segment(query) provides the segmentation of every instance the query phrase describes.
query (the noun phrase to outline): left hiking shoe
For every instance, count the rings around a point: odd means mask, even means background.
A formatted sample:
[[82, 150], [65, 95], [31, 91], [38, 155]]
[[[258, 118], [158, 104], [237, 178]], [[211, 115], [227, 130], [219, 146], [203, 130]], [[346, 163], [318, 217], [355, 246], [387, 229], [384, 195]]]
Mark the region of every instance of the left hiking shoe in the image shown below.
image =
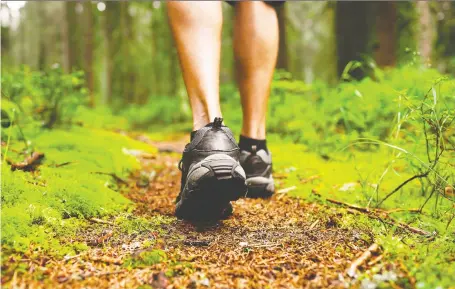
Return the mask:
[[240, 162], [246, 174], [246, 181], [248, 189], [247, 198], [270, 198], [273, 194], [275, 190], [274, 181], [272, 175], [272, 164], [271, 153], [264, 149], [257, 150], [257, 148], [254, 144], [249, 151], [241, 149]]
[[245, 173], [239, 163], [239, 148], [236, 143], [231, 130], [222, 124], [222, 118], [215, 118], [214, 122], [196, 131], [195, 135], [190, 143], [186, 145], [179, 167], [182, 172], [181, 186], [181, 190], [176, 202], [176, 208], [175, 213], [178, 218], [195, 221], [214, 220], [224, 219], [232, 213], [232, 207], [229, 201], [234, 201], [246, 195], [247, 187], [245, 181]]

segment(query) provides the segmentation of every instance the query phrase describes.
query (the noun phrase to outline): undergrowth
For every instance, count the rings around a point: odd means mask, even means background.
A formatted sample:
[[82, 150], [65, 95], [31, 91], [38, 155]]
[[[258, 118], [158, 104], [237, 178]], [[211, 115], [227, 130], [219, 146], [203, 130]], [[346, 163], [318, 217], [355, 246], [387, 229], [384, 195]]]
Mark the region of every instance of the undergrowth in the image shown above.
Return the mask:
[[[440, 75], [437, 71], [408, 66], [388, 71], [373, 70], [373, 75], [360, 81], [345, 81], [333, 87], [320, 83], [308, 84], [295, 80], [287, 73], [278, 73], [273, 81], [267, 121], [269, 132], [268, 141], [274, 157], [274, 167], [278, 187], [290, 189], [288, 194], [314, 201], [327, 202], [328, 198], [370, 209], [414, 209], [414, 213], [399, 210], [390, 214], [395, 220], [424, 230], [430, 233], [424, 237], [401, 232], [397, 228], [363, 216], [346, 215], [346, 227], [351, 222], [363, 222], [372, 229], [388, 260], [405, 266], [416, 279], [418, 288], [450, 287], [453, 274], [455, 213], [453, 188], [455, 183], [455, 119], [455, 82], [453, 78]], [[20, 252], [33, 246], [61, 255], [85, 249], [81, 243], [60, 245], [59, 239], [73, 235], [93, 217], [101, 218], [129, 210], [130, 203], [118, 193], [117, 182], [140, 167], [130, 149], [154, 152], [150, 147], [117, 133], [132, 128], [150, 129], [154, 133], [190, 130], [188, 104], [177, 98], [160, 97], [151, 99], [147, 105], [129, 107], [115, 115], [109, 108], [86, 108], [87, 96], [81, 74], [64, 75], [61, 71], [35, 72], [25, 70], [2, 78], [2, 245]], [[239, 134], [242, 120], [239, 94], [233, 86], [223, 86], [221, 90], [222, 107], [226, 124]], [[46, 153], [42, 165], [33, 172], [11, 171], [9, 164], [23, 160], [34, 151]], [[138, 233], [148, 220], [121, 218], [115, 220], [126, 234]], [[125, 263], [130, 267], [145, 266], [161, 260], [161, 253], [152, 251]], [[376, 266], [363, 277], [366, 283], [373, 282]]]
[[[63, 238], [69, 239], [88, 224], [87, 220], [95, 217], [102, 218], [130, 210], [132, 204], [118, 192], [118, 181], [127, 178], [131, 172], [140, 169], [140, 164], [131, 151], [139, 150], [155, 154], [155, 149], [141, 142], [136, 141], [124, 135], [100, 128], [119, 128], [127, 121], [102, 110], [91, 111], [84, 106], [86, 94], [81, 74], [66, 75], [56, 69], [46, 72], [33, 72], [26, 69], [15, 74], [2, 77], [2, 152], [1, 217], [2, 221], [1, 238], [3, 248], [23, 253], [33, 247], [55, 255], [64, 255], [80, 250], [80, 244], [71, 242], [62, 244], [59, 240]], [[43, 152], [45, 157], [40, 164], [32, 165], [31, 171], [13, 170], [11, 164], [21, 163], [34, 152]]]
[[[74, 234], [81, 224], [81, 220], [85, 220], [95, 217], [102, 217], [123, 211], [127, 209], [129, 201], [117, 192], [117, 182], [112, 175], [125, 179], [131, 172], [140, 168], [139, 164], [135, 157], [125, 153], [125, 149], [140, 149], [146, 151], [153, 151], [150, 147], [121, 135], [111, 132], [95, 129], [73, 127], [69, 130], [61, 130], [43, 131], [29, 141], [34, 144], [35, 150], [46, 153], [43, 163], [39, 168], [39, 172], [34, 173], [19, 171], [12, 171], [7, 163], [2, 161], [2, 244], [8, 245], [19, 251], [26, 250], [31, 243], [38, 244], [48, 249], [56, 249], [61, 246], [53, 246], [58, 238]], [[23, 152], [24, 145], [17, 141], [11, 141], [9, 145], [10, 151], [8, 155], [13, 162], [22, 161], [28, 154]]]

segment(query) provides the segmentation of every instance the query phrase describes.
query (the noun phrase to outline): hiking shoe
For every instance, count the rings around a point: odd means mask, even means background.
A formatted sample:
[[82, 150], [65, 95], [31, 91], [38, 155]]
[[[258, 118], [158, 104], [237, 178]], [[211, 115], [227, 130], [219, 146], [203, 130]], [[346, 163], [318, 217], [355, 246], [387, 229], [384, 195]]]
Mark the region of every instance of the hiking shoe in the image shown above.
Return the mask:
[[272, 166], [271, 153], [263, 149], [257, 151], [256, 146], [253, 145], [251, 151], [241, 150], [240, 155], [240, 163], [246, 174], [246, 181], [248, 188], [247, 198], [267, 198], [271, 197], [275, 190], [273, 177], [272, 176]]
[[178, 218], [189, 220], [216, 220], [225, 218], [232, 214], [232, 207], [229, 201], [234, 201], [246, 195], [247, 187], [245, 181], [245, 173], [239, 163], [239, 156], [240, 152], [231, 130], [222, 124], [223, 118], [215, 118], [214, 122], [196, 131], [192, 141], [185, 147], [182, 158], [179, 164], [179, 168], [182, 172], [181, 185], [180, 193], [176, 201], [176, 209], [175, 213]]

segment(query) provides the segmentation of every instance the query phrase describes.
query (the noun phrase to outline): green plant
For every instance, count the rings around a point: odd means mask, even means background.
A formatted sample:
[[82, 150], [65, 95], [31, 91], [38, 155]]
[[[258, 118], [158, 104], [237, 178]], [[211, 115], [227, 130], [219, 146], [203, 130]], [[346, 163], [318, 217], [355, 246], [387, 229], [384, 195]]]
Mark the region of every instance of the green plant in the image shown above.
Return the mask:
[[32, 71], [25, 66], [24, 68], [10, 73], [4, 73], [2, 76], [2, 96], [17, 106], [18, 113], [22, 118], [18, 120], [18, 124], [23, 124], [35, 121], [45, 128], [51, 128], [55, 126], [69, 123], [75, 115], [78, 107], [87, 103], [88, 97], [88, 92], [84, 85], [84, 73], [79, 71], [68, 74], [63, 73], [62, 68], [56, 67], [42, 72], [38, 71]]

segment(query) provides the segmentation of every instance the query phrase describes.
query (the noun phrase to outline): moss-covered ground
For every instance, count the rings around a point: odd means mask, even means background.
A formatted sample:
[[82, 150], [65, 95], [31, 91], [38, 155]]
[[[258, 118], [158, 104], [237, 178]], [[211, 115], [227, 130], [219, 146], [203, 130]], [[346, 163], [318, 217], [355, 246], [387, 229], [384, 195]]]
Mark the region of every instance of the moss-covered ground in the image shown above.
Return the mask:
[[[2, 286], [6, 288], [388, 288], [455, 288], [455, 262], [454, 149], [455, 81], [434, 71], [406, 67], [385, 73], [377, 71], [370, 78], [342, 83], [335, 87], [316, 83], [311, 86], [279, 74], [273, 83], [268, 123], [268, 147], [272, 150], [277, 191], [271, 200], [239, 200], [234, 204], [235, 214], [227, 220], [214, 224], [191, 224], [176, 219], [173, 215], [175, 197], [178, 193], [180, 177], [177, 164], [191, 128], [189, 124], [160, 122], [160, 102], [128, 110], [128, 119], [114, 115], [107, 109], [90, 110], [76, 101], [83, 93], [76, 76], [54, 75], [56, 80], [48, 85], [43, 75], [26, 71], [18, 76], [2, 77], [2, 85], [12, 97], [2, 99], [2, 137], [1, 254]], [[222, 87], [222, 101], [227, 123], [238, 136], [241, 122], [238, 94], [228, 87]], [[56, 96], [47, 95], [49, 86], [61, 85], [60, 91], [72, 91], [72, 95], [60, 97], [69, 102], [61, 107], [46, 107]], [[185, 120], [184, 114], [175, 106], [176, 119]], [[44, 153], [44, 158], [32, 160], [38, 153]], [[168, 101], [166, 108], [174, 108], [174, 102]], [[46, 112], [55, 109], [60, 117]], [[157, 123], [148, 126], [149, 118]]]
[[[176, 165], [180, 156], [172, 150], [180, 150], [185, 142], [181, 133], [161, 135], [157, 133], [146, 135], [135, 134], [129, 137], [119, 133], [79, 128], [72, 131], [52, 131], [39, 137], [52, 140], [47, 148], [42, 140], [39, 148], [48, 154], [35, 173], [12, 171], [5, 165], [3, 172], [4, 188], [16, 191], [24, 186], [14, 198], [6, 196], [2, 213], [2, 282], [6, 289], [27, 285], [31, 288], [160, 288], [172, 287], [247, 288], [351, 287], [452, 288], [454, 272], [453, 224], [446, 229], [425, 210], [420, 214], [391, 211], [396, 200], [390, 200], [390, 216], [382, 215], [377, 220], [364, 212], [327, 202], [326, 198], [365, 207], [365, 200], [346, 196], [362, 189], [360, 172], [370, 173], [376, 161], [382, 161], [386, 152], [371, 154], [355, 154], [356, 167], [342, 159], [327, 160], [300, 145], [283, 142], [271, 136], [270, 147], [274, 153], [275, 175], [278, 187], [276, 196], [270, 200], [240, 200], [235, 205], [235, 215], [228, 220], [215, 224], [190, 224], [177, 220], [172, 216], [174, 198], [178, 192], [179, 174]], [[350, 276], [348, 269], [375, 242], [380, 248]], [[397, 226], [401, 221], [430, 233], [421, 235]], [[73, 158], [62, 159], [62, 150], [68, 149], [68, 141], [72, 144]], [[92, 174], [95, 172], [112, 173], [127, 183], [120, 182], [110, 175]], [[77, 205], [68, 205], [64, 198], [77, 199]], [[384, 185], [384, 191], [398, 182], [398, 178]], [[78, 164], [83, 162], [91, 170], [78, 170]], [[8, 218], [21, 221], [12, 226]], [[28, 194], [26, 189], [33, 189], [35, 194]], [[65, 162], [73, 163], [63, 166], [55, 166]], [[35, 197], [38, 189], [42, 197]], [[67, 194], [62, 198], [61, 189]], [[109, 142], [109, 150], [103, 148]], [[102, 154], [103, 162], [98, 162]]]

